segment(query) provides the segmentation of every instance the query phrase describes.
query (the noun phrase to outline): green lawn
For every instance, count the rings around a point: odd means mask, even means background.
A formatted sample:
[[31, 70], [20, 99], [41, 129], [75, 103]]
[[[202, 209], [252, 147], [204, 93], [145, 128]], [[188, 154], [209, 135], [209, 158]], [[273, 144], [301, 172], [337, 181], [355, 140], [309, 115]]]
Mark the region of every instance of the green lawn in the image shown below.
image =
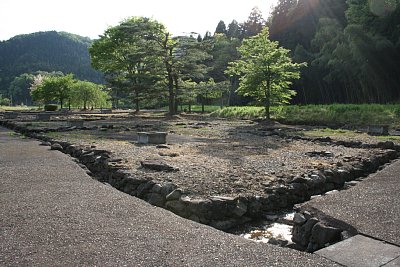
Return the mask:
[[[291, 124], [318, 125], [324, 125], [332, 127], [354, 126], [367, 125], [390, 125], [393, 127], [400, 127], [400, 105], [360, 104], [362, 105], [346, 104], [333, 104], [331, 105], [305, 105], [301, 106], [297, 105], [271, 107], [271, 114], [272, 118], [281, 122]], [[230, 118], [235, 118], [250, 119], [261, 118], [264, 116], [262, 107], [226, 107], [211, 114], [212, 116]]]
[[13, 111], [32, 110], [36, 110], [39, 108], [36, 106], [0, 106], [0, 110]]

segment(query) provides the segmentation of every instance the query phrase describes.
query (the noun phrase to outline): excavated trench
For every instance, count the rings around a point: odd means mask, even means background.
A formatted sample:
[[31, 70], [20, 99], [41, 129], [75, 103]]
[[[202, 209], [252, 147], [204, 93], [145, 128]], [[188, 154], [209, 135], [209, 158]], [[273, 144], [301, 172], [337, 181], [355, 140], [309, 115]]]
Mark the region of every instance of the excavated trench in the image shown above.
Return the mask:
[[[110, 152], [93, 148], [79, 146], [66, 142], [57, 141], [44, 135], [42, 131], [35, 131], [9, 121], [0, 121], [0, 125], [4, 126], [32, 138], [42, 140], [44, 145], [49, 145], [53, 149], [68, 154], [77, 159], [78, 163], [89, 174], [101, 182], [109, 184], [119, 190], [131, 195], [143, 199], [151, 204], [167, 209], [182, 217], [199, 222], [230, 233], [236, 234], [255, 241], [293, 248], [312, 252], [324, 246], [341, 240], [355, 234], [355, 230], [348, 226], [343, 227], [339, 224], [330, 226], [328, 222], [320, 222], [310, 214], [295, 213], [296, 205], [312, 198], [342, 190], [354, 185], [370, 174], [382, 168], [398, 157], [400, 148], [391, 142], [383, 142], [376, 144], [364, 144], [360, 142], [353, 142], [333, 141], [328, 138], [318, 138], [290, 137], [297, 139], [303, 138], [309, 141], [328, 142], [343, 146], [369, 149], [374, 148], [381, 150], [378, 154], [353, 166], [340, 164], [334, 169], [321, 169], [301, 177], [296, 177], [286, 184], [271, 187], [264, 196], [211, 197], [193, 198], [172, 183], [158, 183], [153, 181], [132, 176], [121, 163], [121, 159], [114, 158]], [[317, 244], [313, 243], [310, 248], [310, 229], [304, 230], [304, 224], [309, 224], [309, 228], [320, 224], [320, 230], [317, 234], [328, 237]]]

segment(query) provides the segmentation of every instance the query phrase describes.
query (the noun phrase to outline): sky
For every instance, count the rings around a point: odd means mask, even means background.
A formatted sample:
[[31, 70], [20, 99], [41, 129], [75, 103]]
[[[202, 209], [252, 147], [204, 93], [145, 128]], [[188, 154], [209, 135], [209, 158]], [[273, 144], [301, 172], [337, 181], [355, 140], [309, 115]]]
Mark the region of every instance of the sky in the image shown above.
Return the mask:
[[64, 31], [96, 39], [109, 27], [118, 25], [124, 19], [134, 16], [143, 16], [152, 18], [164, 24], [172, 34], [177, 35], [193, 32], [199, 33], [203, 36], [207, 30], [213, 33], [219, 21], [223, 20], [227, 25], [234, 19], [241, 23], [247, 19], [253, 7], [257, 6], [262, 11], [264, 19], [268, 18], [271, 8], [278, 0], [139, 0], [41, 0], [0, 0], [0, 41], [7, 40], [16, 35], [42, 31]]

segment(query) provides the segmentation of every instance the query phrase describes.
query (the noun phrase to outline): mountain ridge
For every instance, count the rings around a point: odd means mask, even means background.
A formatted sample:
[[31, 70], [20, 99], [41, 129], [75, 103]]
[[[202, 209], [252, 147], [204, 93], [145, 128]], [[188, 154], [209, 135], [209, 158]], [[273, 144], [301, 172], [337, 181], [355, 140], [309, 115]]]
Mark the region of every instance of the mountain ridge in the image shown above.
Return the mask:
[[89, 38], [66, 32], [47, 31], [17, 35], [5, 41], [0, 41], [0, 91], [6, 92], [13, 79], [19, 75], [25, 73], [34, 73], [38, 71], [48, 71], [46, 72], [60, 71], [65, 74], [69, 73], [73, 73], [75, 77], [82, 80], [86, 80], [98, 83], [104, 82], [103, 75], [91, 67], [91, 62], [88, 50], [93, 41]]

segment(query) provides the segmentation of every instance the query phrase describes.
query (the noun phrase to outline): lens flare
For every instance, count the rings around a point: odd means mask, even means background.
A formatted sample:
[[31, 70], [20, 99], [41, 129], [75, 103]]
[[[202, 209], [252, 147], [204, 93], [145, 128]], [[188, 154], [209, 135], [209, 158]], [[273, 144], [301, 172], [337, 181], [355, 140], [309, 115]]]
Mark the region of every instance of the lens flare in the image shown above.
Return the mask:
[[390, 14], [396, 9], [397, 5], [397, 0], [369, 0], [369, 3], [370, 11], [374, 14], [378, 16], [382, 17], [386, 16]]

